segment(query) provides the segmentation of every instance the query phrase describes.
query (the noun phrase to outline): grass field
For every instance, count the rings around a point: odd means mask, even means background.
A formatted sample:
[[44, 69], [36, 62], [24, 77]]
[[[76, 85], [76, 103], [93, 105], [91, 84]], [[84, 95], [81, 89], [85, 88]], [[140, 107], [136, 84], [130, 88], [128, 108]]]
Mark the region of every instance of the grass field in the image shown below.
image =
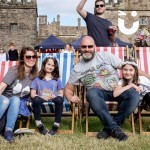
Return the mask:
[[[131, 128], [130, 121], [128, 120], [127, 119], [122, 128], [128, 134], [129, 138], [127, 141], [123, 142], [119, 142], [116, 140], [112, 138], [110, 138], [106, 140], [100, 140], [94, 137], [86, 137], [85, 134], [85, 121], [86, 120], [82, 119], [82, 125], [78, 121], [75, 125], [75, 133], [72, 135], [59, 134], [53, 137], [45, 136], [38, 134], [38, 133], [30, 135], [26, 134], [27, 135], [16, 136], [15, 138], [15, 142], [11, 143], [8, 143], [4, 141], [2, 137], [0, 137], [0, 150], [121, 150], [149, 150], [150, 148], [150, 136], [144, 135], [139, 135], [138, 131], [138, 127], [136, 124], [136, 133], [134, 136], [131, 132]], [[100, 121], [95, 117], [90, 117], [89, 122], [90, 122], [89, 126], [91, 131], [98, 131], [102, 129], [102, 125], [98, 122]], [[71, 120], [70, 118], [63, 118], [62, 121], [61, 125], [61, 129], [68, 129], [70, 128]], [[51, 126], [54, 118], [50, 118], [46, 117], [48, 118], [43, 118], [43, 121], [49, 130]], [[144, 121], [145, 123], [145, 127], [144, 125], [145, 131], [149, 125], [150, 121], [147, 117]], [[31, 127], [31, 128], [35, 128], [34, 120], [33, 122], [32, 120]]]

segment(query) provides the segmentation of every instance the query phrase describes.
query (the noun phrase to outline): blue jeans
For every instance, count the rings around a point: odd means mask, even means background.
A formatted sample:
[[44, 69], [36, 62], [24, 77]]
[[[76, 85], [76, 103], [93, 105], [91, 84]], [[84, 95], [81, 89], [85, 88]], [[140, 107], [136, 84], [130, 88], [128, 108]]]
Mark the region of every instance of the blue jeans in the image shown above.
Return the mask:
[[19, 111], [20, 103], [20, 98], [16, 96], [11, 96], [13, 97], [8, 98], [2, 95], [0, 95], [0, 120], [1, 118], [4, 114], [6, 110], [7, 112], [7, 113], [6, 128], [5, 126], [6, 130], [10, 130], [12, 131], [14, 129], [15, 123], [17, 119]]
[[[106, 129], [110, 132], [115, 128], [123, 124], [124, 120], [133, 112], [138, 105], [140, 99], [140, 95], [133, 89], [130, 89], [124, 92], [119, 96], [116, 98], [113, 97], [113, 92], [111, 91], [102, 90], [98, 88], [92, 88], [87, 91], [87, 93], [86, 97], [89, 104], [90, 106], [93, 111], [99, 118], [103, 124], [105, 129]], [[120, 104], [118, 109], [118, 113], [112, 119], [111, 115], [110, 115], [106, 104], [105, 101], [116, 101]]]

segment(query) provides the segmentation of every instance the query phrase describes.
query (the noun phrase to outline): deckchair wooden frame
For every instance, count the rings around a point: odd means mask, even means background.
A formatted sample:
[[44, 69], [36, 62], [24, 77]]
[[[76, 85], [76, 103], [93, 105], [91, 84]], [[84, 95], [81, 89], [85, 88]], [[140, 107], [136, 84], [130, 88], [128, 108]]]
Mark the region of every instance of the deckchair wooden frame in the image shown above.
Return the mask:
[[[138, 106], [138, 120], [139, 130], [140, 134], [143, 134], [150, 135], [150, 131], [144, 131], [143, 127], [142, 118], [143, 117], [150, 117], [150, 111], [145, 111], [147, 110], [143, 111], [141, 110], [143, 109], [142, 106]], [[135, 46], [134, 48], [135, 60], [138, 62], [138, 59], [140, 59], [139, 50], [141, 50], [145, 48], [148, 49], [145, 47], [137, 47]], [[150, 48], [149, 46], [149, 50], [150, 52]], [[138, 64], [140, 63], [136, 63]]]
[[[83, 87], [82, 95], [80, 96], [82, 100], [82, 106], [80, 112], [81, 110], [80, 115], [80, 117], [83, 117], [85, 115], [86, 124], [86, 136], [97, 136], [95, 135], [99, 132], [93, 132], [89, 131], [89, 122], [88, 117], [90, 116], [94, 116], [94, 113], [92, 114], [89, 113], [89, 104], [86, 100], [86, 89], [87, 88]], [[135, 126], [134, 117], [134, 113], [131, 114], [131, 119], [132, 133], [135, 134]], [[129, 52], [129, 48], [127, 46], [125, 50], [124, 52], [126, 53], [123, 55], [127, 57], [125, 58], [129, 58], [130, 56]], [[118, 112], [116, 111], [110, 111], [108, 112], [112, 115], [114, 115]], [[113, 102], [111, 100], [110, 103], [114, 103], [114, 104], [118, 105], [118, 102]], [[86, 111], [85, 110], [85, 114], [84, 113], [84, 107]], [[98, 52], [98, 47], [97, 50]], [[104, 50], [105, 52], [105, 47]], [[109, 102], [105, 102], [108, 103], [109, 103]]]

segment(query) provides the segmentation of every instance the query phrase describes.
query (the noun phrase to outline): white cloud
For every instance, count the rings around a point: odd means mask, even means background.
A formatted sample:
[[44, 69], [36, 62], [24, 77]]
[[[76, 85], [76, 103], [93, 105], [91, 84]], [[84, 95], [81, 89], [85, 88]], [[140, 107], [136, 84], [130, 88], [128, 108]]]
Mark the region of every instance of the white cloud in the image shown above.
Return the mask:
[[[59, 13], [60, 16], [61, 25], [77, 25], [77, 20], [79, 17], [81, 18], [76, 11], [76, 8], [80, 1], [81, 0], [37, 0], [38, 8], [38, 15], [47, 15], [48, 17], [48, 22], [52, 22], [54, 17], [55, 19]], [[84, 8], [86, 8], [84, 9], [90, 12], [93, 12], [94, 4], [95, 1], [94, 0], [90, 0], [88, 1], [87, 1]], [[84, 25], [85, 25], [83, 18], [81, 22], [83, 26]]]

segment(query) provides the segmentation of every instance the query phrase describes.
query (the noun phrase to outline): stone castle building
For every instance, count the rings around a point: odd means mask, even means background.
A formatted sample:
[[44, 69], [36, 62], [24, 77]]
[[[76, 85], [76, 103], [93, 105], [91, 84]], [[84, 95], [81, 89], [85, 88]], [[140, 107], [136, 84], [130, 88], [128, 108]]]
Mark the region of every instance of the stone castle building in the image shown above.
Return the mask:
[[35, 46], [36, 42], [37, 35], [37, 5], [36, 0], [0, 0], [0, 41], [1, 47], [3, 47], [7, 50], [8, 50], [8, 46], [10, 42], [14, 42], [17, 48], [18, 49], [22, 49], [20, 48], [27, 45], [30, 46]]
[[[131, 28], [133, 23], [138, 20], [140, 21], [140, 25], [139, 29], [145, 27], [150, 26], [150, 1], [148, 0], [105, 0], [107, 9], [105, 13], [105, 18], [106, 18], [111, 21], [115, 25], [119, 24], [118, 23], [118, 10], [120, 10], [126, 13], [126, 16], [123, 18], [122, 16], [121, 18], [125, 20], [125, 27], [127, 28]], [[57, 15], [57, 20], [54, 19], [52, 23], [47, 23], [47, 17], [46, 15], [44, 16], [39, 16], [39, 32], [38, 37], [39, 41], [43, 39], [48, 37], [51, 33], [52, 34], [56, 36], [66, 42], [71, 42], [76, 39], [80, 37], [81, 35], [85, 35], [87, 34], [86, 27], [82, 27], [81, 24], [81, 20], [79, 17], [78, 20], [77, 26], [61, 26], [60, 19], [60, 15]], [[118, 37], [122, 40], [124, 41], [133, 43], [134, 41], [135, 36], [137, 33], [137, 32], [133, 35], [126, 35], [122, 33], [118, 30]], [[137, 11], [137, 15], [138, 14], [136, 17], [132, 17], [131, 14], [132, 11]], [[92, 6], [93, 8], [94, 10], [94, 6]]]
[[75, 40], [79, 38], [80, 36], [85, 35], [87, 34], [86, 27], [81, 26], [81, 20], [82, 19], [78, 18], [77, 26], [61, 26], [60, 19], [60, 15], [57, 15], [57, 20], [54, 19], [56, 18], [54, 18], [52, 23], [48, 23], [47, 20], [47, 16], [45, 15], [40, 15], [39, 18], [39, 23], [38, 27], [39, 27], [38, 37], [38, 41], [42, 41], [41, 40], [46, 38], [50, 35], [52, 34], [62, 40], [67, 43], [67, 42], [71, 42], [70, 43]]
[[[113, 24], [117, 25], [118, 23], [118, 18], [124, 19], [125, 21], [125, 27], [130, 29], [135, 21], [139, 21], [140, 27], [139, 25], [139, 30], [145, 27], [150, 27], [150, 0], [105, 0], [105, 1], [107, 4], [107, 9], [105, 13], [105, 17], [111, 21], [112, 21]], [[133, 43], [134, 41], [135, 35], [136, 35], [138, 31], [135, 34], [131, 35], [126, 35], [122, 33], [118, 30], [118, 36], [121, 40], [131, 42], [129, 43]], [[118, 16], [118, 10], [120, 10], [126, 13], [126, 16]], [[136, 11], [137, 12], [137, 16], [136, 17], [132, 17], [131, 14], [132, 11]]]
[[[42, 40], [46, 38], [51, 34], [52, 34], [61, 39], [65, 42], [71, 42], [75, 40], [81, 36], [87, 34], [86, 27], [81, 26], [81, 19], [78, 17], [76, 26], [62, 26], [60, 20], [61, 15], [57, 15], [57, 18], [50, 23], [47, 22], [47, 16], [40, 14], [38, 18], [37, 9], [37, 0], [0, 0], [0, 45], [6, 49], [10, 42], [14, 42], [19, 50], [23, 45], [29, 45], [34, 46], [39, 44]], [[131, 28], [133, 23], [138, 20], [140, 21], [140, 28], [146, 27], [150, 26], [150, 0], [105, 0], [107, 9], [105, 13], [105, 18], [109, 19], [113, 24], [117, 25], [118, 21], [118, 17], [119, 17], [125, 20], [125, 28]], [[133, 43], [134, 39], [136, 33], [133, 35], [128, 36], [118, 31], [118, 37], [124, 41]], [[118, 16], [118, 9], [126, 13], [126, 16]], [[132, 17], [131, 12], [136, 10], [138, 15], [136, 17]], [[38, 24], [38, 29], [37, 26], [37, 19], [39, 19]]]

